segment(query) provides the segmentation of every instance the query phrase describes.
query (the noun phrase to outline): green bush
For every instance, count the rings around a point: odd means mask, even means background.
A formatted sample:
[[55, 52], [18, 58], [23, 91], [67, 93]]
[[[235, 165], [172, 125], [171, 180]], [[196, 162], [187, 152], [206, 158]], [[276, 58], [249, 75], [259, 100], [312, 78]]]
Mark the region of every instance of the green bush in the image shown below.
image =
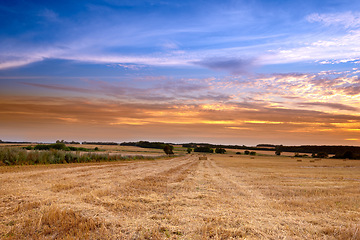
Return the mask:
[[173, 152], [173, 148], [175, 148], [171, 145], [166, 144], [163, 148], [163, 150], [165, 153], [165, 154], [169, 155], [173, 155], [174, 153]]
[[213, 153], [214, 151], [212, 148], [204, 146], [200, 146], [202, 147], [198, 147], [194, 148], [194, 152], [202, 152], [209, 153]]
[[47, 150], [54, 149], [59, 150], [70, 151], [69, 147], [68, 147], [63, 143], [55, 143], [53, 144], [39, 144], [34, 147], [34, 150]]
[[215, 153], [223, 154], [227, 152], [226, 151], [224, 148], [216, 148], [215, 151]]
[[[81, 147], [77, 148], [77, 147], [70, 146], [66, 146], [65, 143], [59, 142], [58, 143], [52, 144], [39, 144], [34, 147], [35, 148], [27, 149], [28, 147], [25, 148], [28, 150], [33, 150], [31, 149], [38, 150], [51, 150], [51, 149], [67, 151], [83, 151], [88, 152], [93, 150], [87, 148]], [[98, 150], [97, 146], [95, 149], [95, 150], [97, 149]]]

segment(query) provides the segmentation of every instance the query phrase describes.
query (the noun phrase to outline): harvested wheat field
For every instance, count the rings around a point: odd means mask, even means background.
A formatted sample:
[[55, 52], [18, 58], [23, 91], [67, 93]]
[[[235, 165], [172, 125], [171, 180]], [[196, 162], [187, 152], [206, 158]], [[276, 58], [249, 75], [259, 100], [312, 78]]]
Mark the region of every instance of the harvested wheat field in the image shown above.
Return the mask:
[[199, 160], [199, 156], [189, 155], [178, 158], [144, 161], [35, 166], [0, 167], [1, 188], [0, 193], [0, 239], [208, 239], [360, 239], [360, 161], [324, 160], [312, 162], [305, 158], [300, 162], [290, 157], [280, 157], [221, 155], [208, 155], [207, 160]]

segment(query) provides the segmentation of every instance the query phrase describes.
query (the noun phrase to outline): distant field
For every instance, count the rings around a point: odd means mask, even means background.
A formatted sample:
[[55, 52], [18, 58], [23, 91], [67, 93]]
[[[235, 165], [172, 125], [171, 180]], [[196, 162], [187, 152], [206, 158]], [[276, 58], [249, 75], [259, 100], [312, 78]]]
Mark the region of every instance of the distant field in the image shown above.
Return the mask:
[[[275, 154], [275, 150], [268, 151], [262, 150], [249, 150], [250, 152], [252, 151], [256, 152], [257, 156], [258, 154], [263, 155], [270, 155], [274, 156]], [[226, 149], [227, 153], [230, 154], [236, 154], [236, 152], [241, 152], [239, 153], [244, 154], [245, 149]], [[281, 156], [293, 156], [296, 154], [293, 152], [281, 152]], [[309, 153], [305, 155], [309, 155], [307, 156], [311, 157], [311, 153], [310, 155]], [[304, 154], [306, 153], [302, 153], [300, 154]]]
[[[138, 154], [143, 155], [161, 155], [165, 152], [161, 149], [147, 148], [143, 148], [134, 146], [130, 146], [110, 145], [82, 145], [80, 144], [76, 145], [70, 144], [69, 146], [79, 147], [92, 148], [98, 147], [100, 150], [102, 149], [112, 153], [120, 153], [128, 155]], [[179, 146], [175, 146], [174, 151], [175, 154], [180, 153], [184, 153], [186, 149]]]
[[[126, 155], [135, 155], [152, 156], [156, 156], [160, 154], [164, 154], [164, 151], [161, 149], [148, 148], [144, 148], [133, 146], [108, 145], [104, 145], [82, 144], [67, 144], [67, 146], [78, 147], [82, 147], [86, 148], [93, 149], [97, 147], [101, 150], [111, 153], [118, 153]], [[14, 144], [0, 143], [0, 147], [23, 147], [31, 145], [31, 146], [35, 146], [37, 144]], [[183, 148], [181, 145], [174, 145], [174, 154], [180, 154], [185, 153], [187, 148]], [[267, 155], [275, 155], [275, 151], [253, 150], [248, 151], [254, 151], [258, 154]], [[244, 154], [245, 149], [226, 149], [227, 154], [234, 154], [237, 152]], [[294, 152], [282, 152], [280, 156], [294, 156]], [[312, 154], [306, 154], [310, 156]]]
[[71, 145], [69, 146], [80, 147], [90, 148], [95, 149], [93, 148], [97, 147], [101, 150], [104, 150], [110, 153], [118, 153], [126, 155], [142, 155], [146, 156], [163, 155], [164, 151], [161, 149], [146, 148], [142, 148], [134, 146], [130, 146], [110, 145], [89, 145], [85, 144], [87, 145]]
[[[220, 155], [210, 154], [207, 160], [199, 160], [199, 155], [187, 155], [179, 158], [146, 161], [53, 165], [0, 167], [0, 239], [173, 239], [227, 239], [232, 238], [245, 239], [360, 239], [360, 161], [324, 160], [302, 159], [270, 156]], [[138, 149], [126, 148], [130, 151]]]

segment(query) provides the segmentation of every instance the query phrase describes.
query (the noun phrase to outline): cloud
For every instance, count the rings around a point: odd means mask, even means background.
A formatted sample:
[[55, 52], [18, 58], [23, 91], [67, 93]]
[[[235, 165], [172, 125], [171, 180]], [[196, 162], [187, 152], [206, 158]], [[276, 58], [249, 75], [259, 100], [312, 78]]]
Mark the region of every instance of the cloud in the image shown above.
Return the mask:
[[152, 85], [146, 88], [138, 88], [121, 86], [114, 84], [105, 83], [101, 82], [94, 82], [94, 88], [101, 90], [105, 94], [114, 97], [118, 99], [126, 99], [132, 101], [141, 100], [162, 102], [164, 101], [168, 102], [177, 103], [187, 101], [226, 101], [230, 99], [229, 95], [225, 93], [220, 93], [215, 91], [211, 91], [209, 86], [196, 83], [190, 81], [180, 80], [164, 80], [159, 83], [154, 82]]
[[171, 50], [178, 49], [179, 49], [179, 44], [173, 41], [167, 41], [163, 43], [162, 46], [163, 48]]
[[[281, 46], [277, 49], [268, 49], [266, 54], [261, 55], [258, 61], [262, 64], [281, 64], [313, 61], [322, 64], [335, 64], [351, 62], [356, 64], [360, 59], [360, 12], [350, 12], [334, 13], [327, 13], [323, 14], [315, 13], [308, 15], [305, 19], [310, 23], [320, 23], [327, 27], [315, 37], [307, 35], [296, 35], [294, 40], [291, 41], [291, 45], [295, 45], [297, 47], [291, 47]], [[340, 31], [335, 26], [341, 27]]]
[[73, 60], [78, 61], [86, 62], [103, 63], [107, 64], [109, 63], [122, 64], [128, 66], [129, 63], [134, 66], [138, 65], [161, 66], [187, 66], [191, 65], [185, 57], [181, 56], [184, 54], [174, 54], [140, 55], [136, 56], [132, 55], [126, 55], [122, 54], [116, 55], [112, 54], [110, 55], [106, 55], [102, 53], [98, 54], [94, 53], [95, 54], [85, 54], [81, 52], [77, 53], [71, 52], [66, 52], [68, 53], [61, 54], [53, 57], [61, 59]]
[[4, 60], [0, 61], [0, 70], [6, 69], [19, 67], [27, 65], [31, 63], [43, 60], [42, 58], [31, 58], [23, 57], [25, 58], [20, 58], [17, 60]]
[[[74, 92], [80, 94], [87, 94], [100, 95], [109, 98], [131, 102], [142, 102], [146, 101], [157, 102], [169, 102], [176, 103], [190, 101], [194, 102], [201, 101], [227, 101], [232, 98], [227, 94], [211, 90], [211, 88], [200, 80], [174, 80], [162, 77], [136, 78], [131, 78], [127, 81], [123, 79], [120, 84], [97, 80], [80, 79], [74, 78], [73, 85], [58, 84], [36, 83], [32, 82], [34, 80], [39, 80], [35, 77], [29, 79], [30, 82], [26, 82], [26, 79], [21, 78], [20, 84], [44, 89], [57, 91], [56, 95], [62, 92]], [[82, 87], [73, 86], [77, 83], [81, 84]], [[146, 87], [140, 86], [146, 81]], [[131, 87], [134, 85], [141, 85], [138, 87]], [[46, 78], [42, 78], [42, 81], [47, 80]], [[51, 94], [50, 90], [47, 94]]]
[[[236, 75], [246, 73], [257, 64], [277, 64], [308, 61], [316, 61], [322, 63], [336, 63], [352, 61], [358, 61], [360, 54], [360, 34], [357, 29], [360, 24], [360, 12], [349, 12], [325, 14], [313, 13], [305, 18], [312, 24], [319, 22], [328, 26], [341, 25], [352, 31], [336, 35], [323, 33], [319, 34], [293, 33], [293, 29], [283, 28], [283, 24], [277, 20], [273, 21], [273, 13], [264, 12], [263, 18], [257, 18], [260, 11], [251, 4], [244, 8], [243, 3], [236, 5], [236, 9], [231, 8], [229, 4], [207, 3], [199, 8], [198, 3], [184, 3], [179, 12], [168, 11], [167, 7], [144, 12], [141, 5], [135, 4], [134, 8], [128, 9], [120, 8], [110, 4], [91, 3], [86, 5], [80, 4], [69, 4], [68, 13], [62, 12], [64, 8], [53, 5], [55, 10], [33, 6], [35, 14], [51, 24], [39, 24], [33, 20], [23, 28], [21, 34], [1, 39], [0, 43], [2, 55], [7, 48], [10, 55], [20, 57], [16, 60], [1, 59], [0, 69], [21, 66], [47, 58], [56, 59], [65, 59], [86, 62], [94, 62], [102, 64], [122, 64], [125, 69], [134, 69], [139, 64], [154, 66], [178, 66], [187, 67], [195, 65], [218, 71], [225, 71]], [[264, 22], [275, 25], [265, 31], [268, 25], [260, 26]], [[291, 22], [285, 25], [297, 26], [298, 22]], [[14, 24], [16, 20], [6, 19]], [[179, 46], [185, 48], [178, 51]], [[6, 39], [10, 44], [5, 45]], [[9, 36], [13, 33], [9, 29]], [[63, 47], [60, 52], [58, 46]], [[59, 18], [64, 15], [64, 19]]]
[[65, 118], [70, 119], [78, 123], [86, 123], [109, 124], [115, 121], [120, 116], [127, 119], [143, 120], [149, 123], [167, 123], [185, 121], [194, 124], [205, 122], [217, 121], [217, 124], [223, 121], [224, 126], [231, 122], [232, 126], [236, 125], [241, 126], [255, 124], [262, 124], [266, 125], [267, 122], [289, 124], [294, 127], [299, 124], [305, 124], [320, 123], [318, 124], [346, 123], [350, 121], [360, 121], [360, 116], [355, 116], [343, 114], [333, 114], [310, 110], [282, 109], [268, 107], [265, 105], [249, 103], [243, 103], [239, 105], [230, 103], [216, 104], [212, 107], [208, 103], [206, 106], [202, 104], [184, 104], [180, 103], [174, 104], [165, 102], [159, 103], [152, 102], [136, 103], [130, 103], [126, 101], [115, 101], [102, 99], [45, 97], [14, 97], [0, 98], [1, 106], [0, 115], [5, 116], [3, 120], [20, 115], [30, 117], [22, 119], [25, 123], [29, 118], [34, 119], [44, 119], [41, 121], [61, 121]]
[[44, 88], [53, 90], [68, 91], [78, 92], [87, 93], [95, 93], [95, 91], [93, 90], [82, 88], [80, 88], [72, 86], [68, 86], [57, 84], [43, 84], [24, 82], [19, 82], [19, 83], [30, 86]]
[[235, 58], [211, 58], [200, 61], [192, 62], [196, 65], [206, 67], [213, 70], [220, 71], [226, 71], [232, 73], [230, 74], [239, 75], [249, 73], [250, 67], [251, 69], [254, 65], [254, 60]]
[[[234, 138], [236, 144], [246, 143], [250, 137], [260, 141], [266, 138], [276, 142], [278, 136], [280, 143], [288, 142], [295, 139], [302, 144], [320, 143], [324, 144], [328, 143], [339, 144], [340, 139], [347, 139], [357, 137], [350, 129], [357, 129], [360, 116], [345, 114], [326, 113], [321, 111], [293, 109], [285, 108], [281, 109], [270, 107], [266, 104], [244, 102], [239, 104], [229, 102], [208, 104], [197, 104], [175, 103], [146, 101], [142, 103], [136, 103], [125, 100], [107, 100], [103, 98], [39, 97], [8, 97], [0, 97], [0, 129], [5, 137], [10, 136], [10, 128], [12, 136], [19, 134], [27, 134], [33, 137], [41, 135], [49, 137], [48, 132], [52, 129], [52, 136], [65, 136], [62, 138], [71, 138], [89, 140], [85, 138], [91, 136], [98, 139], [125, 141], [124, 136], [133, 136], [138, 139], [149, 139], [155, 135], [161, 140], [167, 136], [173, 136], [172, 140], [179, 141], [178, 136], [184, 136], [186, 141], [206, 135], [209, 140], [216, 141], [217, 138], [228, 139]], [[294, 133], [302, 133], [298, 134], [294, 138]]]
[[353, 84], [349, 86], [344, 87], [343, 89], [345, 94], [352, 95], [359, 95], [360, 93], [360, 83], [356, 83], [358, 84]]
[[129, 70], [139, 70], [147, 66], [143, 65], [135, 64], [120, 64], [122, 63], [116, 65], [124, 69]]
[[347, 106], [349, 105], [338, 103], [320, 102], [302, 102], [297, 104], [302, 107], [307, 106], [319, 106], [326, 107], [339, 110], [357, 111], [359, 111], [359, 108], [357, 107]]
[[344, 26], [346, 28], [352, 28], [359, 27], [360, 25], [360, 12], [355, 12], [347, 11], [349, 12], [337, 13], [329, 13], [323, 14], [315, 13], [311, 14], [306, 17], [306, 20], [310, 22], [310, 23], [319, 22], [327, 26], [336, 25], [340, 26]]
[[195, 100], [206, 101], [224, 102], [230, 101], [232, 97], [227, 94], [223, 93], [215, 93], [209, 92], [206, 94], [201, 94], [196, 96], [192, 96], [186, 95], [187, 98]]
[[333, 37], [329, 36], [326, 40], [318, 40], [311, 42], [301, 44], [299, 47], [293, 48], [284, 49], [276, 50], [269, 50], [267, 54], [262, 55], [259, 59], [260, 63], [265, 65], [272, 64], [280, 64], [312, 61], [319, 62], [323, 64], [354, 62], [358, 61], [360, 58], [360, 30], [354, 30], [342, 35]]
[[56, 46], [48, 46], [45, 44], [42, 46], [22, 45], [21, 41], [17, 40], [7, 41], [2, 41], [0, 38], [0, 51], [2, 51], [0, 55], [0, 70], [12, 68], [21, 67], [33, 63], [43, 61], [43, 60], [53, 58], [57, 56], [61, 56], [65, 52], [69, 50], [65, 48]]
[[241, 79], [245, 77], [229, 76], [223, 79], [212, 80], [209, 84], [215, 91], [227, 93], [230, 99], [226, 102], [237, 102], [237, 106], [242, 107], [240, 104], [242, 100], [245, 107], [256, 109], [260, 108], [255, 104], [259, 104], [264, 107], [305, 110], [303, 109], [314, 109], [326, 113], [331, 113], [335, 110], [339, 113], [347, 113], [351, 111], [355, 114], [359, 110], [358, 105], [360, 93], [360, 85], [358, 75], [358, 71], [356, 68], [351, 71], [327, 71], [316, 73], [299, 73], [277, 74], [265, 74], [248, 76], [246, 81]]
[[50, 9], [47, 8], [45, 9], [41, 11], [40, 11], [38, 15], [45, 18], [45, 20], [51, 22], [55, 22], [59, 21], [59, 17], [57, 13]]

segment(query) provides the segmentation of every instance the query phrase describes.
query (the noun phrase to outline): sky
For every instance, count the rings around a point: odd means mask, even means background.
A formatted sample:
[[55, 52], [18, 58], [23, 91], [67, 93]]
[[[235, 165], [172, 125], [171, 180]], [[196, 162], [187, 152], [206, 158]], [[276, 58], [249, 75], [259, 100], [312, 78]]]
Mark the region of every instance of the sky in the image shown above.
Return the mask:
[[82, 1], [6, 0], [0, 2], [0, 139], [4, 141], [32, 141], [53, 142], [58, 139], [81, 141], [113, 141], [117, 142], [147, 140], [178, 143], [193, 142], [246, 145], [266, 144], [300, 145], [360, 145], [360, 1], [346, 0], [189, 0], [176, 1], [162, 0], [96, 0]]

